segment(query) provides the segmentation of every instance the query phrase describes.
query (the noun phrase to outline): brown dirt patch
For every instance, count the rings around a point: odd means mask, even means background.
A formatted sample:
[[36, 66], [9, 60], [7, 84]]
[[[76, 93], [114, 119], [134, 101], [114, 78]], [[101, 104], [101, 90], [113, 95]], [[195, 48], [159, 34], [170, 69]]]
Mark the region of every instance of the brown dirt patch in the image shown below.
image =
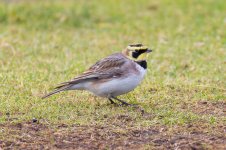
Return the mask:
[[211, 102], [205, 101], [201, 101], [197, 103], [196, 107], [194, 107], [194, 110], [196, 110], [195, 112], [199, 113], [200, 114], [207, 114], [217, 116], [226, 116], [226, 102]]
[[202, 115], [212, 115], [218, 117], [225, 117], [226, 115], [226, 102], [218, 101], [220, 102], [211, 102], [203, 100], [198, 102], [194, 104], [192, 104], [184, 103], [182, 107], [182, 109], [187, 110], [189, 109], [190, 110], [194, 113]]
[[75, 125], [73, 126], [63, 125], [55, 126], [45, 125], [38, 123], [21, 123], [17, 124], [0, 125], [0, 129], [4, 136], [0, 136], [0, 148], [7, 149], [76, 149], [138, 149], [150, 148], [153, 149], [226, 149], [226, 135], [225, 137], [226, 130], [226, 126], [221, 126], [212, 129], [214, 132], [209, 133], [205, 131], [205, 126], [192, 125], [184, 126], [185, 127], [178, 126], [170, 127], [172, 128], [161, 126], [153, 126], [145, 129], [123, 128], [116, 126], [79, 126]]

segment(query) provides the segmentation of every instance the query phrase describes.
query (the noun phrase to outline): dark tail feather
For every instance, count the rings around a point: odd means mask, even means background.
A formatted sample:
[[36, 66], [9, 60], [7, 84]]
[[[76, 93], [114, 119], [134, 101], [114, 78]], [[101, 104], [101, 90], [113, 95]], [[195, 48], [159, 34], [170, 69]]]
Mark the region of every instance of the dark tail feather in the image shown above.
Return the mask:
[[52, 95], [60, 92], [66, 90], [72, 86], [70, 85], [65, 85], [67, 86], [62, 86], [51, 92], [46, 95], [45, 95], [41, 98], [44, 99]]
[[61, 83], [56, 87], [54, 88], [55, 90], [46, 95], [42, 97], [42, 99], [46, 98], [52, 95], [68, 89], [69, 88], [74, 85], [80, 83], [84, 81], [87, 81], [99, 78], [96, 76], [92, 76], [88, 78], [83, 78], [70, 81]]

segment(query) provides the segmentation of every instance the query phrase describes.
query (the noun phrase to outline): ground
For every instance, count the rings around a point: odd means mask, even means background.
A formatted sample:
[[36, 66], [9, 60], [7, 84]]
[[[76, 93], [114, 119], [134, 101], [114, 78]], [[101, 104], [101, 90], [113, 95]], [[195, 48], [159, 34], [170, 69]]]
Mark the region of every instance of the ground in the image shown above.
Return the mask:
[[[124, 0], [117, 3], [113, 0], [86, 1], [82, 0], [74, 1], [70, 0], [44, 1], [9, 0], [0, 2], [0, 145], [0, 149], [87, 149], [221, 149], [226, 149], [226, 78], [225, 74], [226, 70], [226, 34], [225, 30], [226, 22], [226, 6], [224, 0], [202, 0], [178, 1], [164, 0], [157, 1], [139, 0]], [[96, 97], [86, 91], [73, 91], [61, 93], [44, 100], [40, 97], [52, 90], [57, 84], [71, 79], [82, 72], [98, 60], [113, 53], [119, 52], [129, 44], [141, 42], [153, 50], [148, 59], [148, 72], [142, 84], [133, 91], [119, 98], [138, 106], [124, 107], [116, 105], [111, 105], [107, 99]]]
[[226, 139], [223, 133], [226, 129], [220, 126], [212, 130], [217, 133], [209, 133], [205, 125], [199, 126], [201, 125], [174, 126], [170, 128], [165, 126], [153, 126], [149, 128], [134, 129], [133, 127], [126, 127], [122, 124], [131, 122], [129, 116], [118, 116], [117, 119], [122, 121], [123, 123], [118, 123], [118, 124], [115, 123], [103, 126], [77, 126], [79, 125], [68, 126], [64, 124], [59, 125], [52, 129], [52, 127], [37, 123], [19, 123], [15, 125], [9, 126], [3, 126], [3, 130], [10, 128], [7, 134], [18, 135], [9, 140], [1, 141], [0, 146], [8, 148], [25, 148], [29, 149], [33, 148], [38, 149], [66, 149], [70, 148], [85, 149], [154, 149], [225, 149], [225, 141]]

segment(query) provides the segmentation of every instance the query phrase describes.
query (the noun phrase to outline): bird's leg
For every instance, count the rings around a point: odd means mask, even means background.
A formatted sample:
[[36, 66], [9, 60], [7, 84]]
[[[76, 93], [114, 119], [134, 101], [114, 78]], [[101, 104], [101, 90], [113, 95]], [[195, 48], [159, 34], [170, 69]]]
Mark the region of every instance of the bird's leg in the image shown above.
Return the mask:
[[117, 104], [110, 98], [108, 98], [112, 105], [113, 104]]
[[116, 97], [111, 97], [116, 100], [117, 100], [123, 104], [121, 105], [126, 105], [127, 106], [132, 105], [124, 101], [119, 99]]

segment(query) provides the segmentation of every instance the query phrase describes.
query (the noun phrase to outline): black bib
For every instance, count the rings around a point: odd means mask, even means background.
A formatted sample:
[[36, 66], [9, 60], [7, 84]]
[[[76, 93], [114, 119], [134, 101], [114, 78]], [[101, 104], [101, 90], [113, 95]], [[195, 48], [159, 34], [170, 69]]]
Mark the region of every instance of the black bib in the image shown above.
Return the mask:
[[147, 64], [146, 60], [141, 60], [143, 61], [135, 61], [135, 62], [145, 69], [147, 68]]

